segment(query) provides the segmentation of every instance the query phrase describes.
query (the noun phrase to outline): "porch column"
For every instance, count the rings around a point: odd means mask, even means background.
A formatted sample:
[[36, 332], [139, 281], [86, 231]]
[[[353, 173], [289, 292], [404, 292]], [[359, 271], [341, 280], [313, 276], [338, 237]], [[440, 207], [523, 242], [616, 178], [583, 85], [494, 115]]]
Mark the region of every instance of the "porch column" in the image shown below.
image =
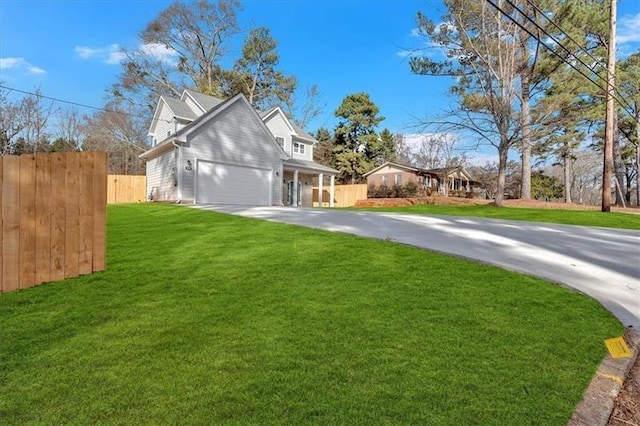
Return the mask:
[[293, 190], [292, 199], [292, 205], [294, 206], [298, 206], [298, 170], [294, 170]]
[[318, 187], [318, 207], [323, 207], [323, 174], [321, 173], [319, 174]]
[[332, 208], [334, 207], [335, 184], [335, 175], [331, 175], [330, 178], [330, 196], [329, 207]]

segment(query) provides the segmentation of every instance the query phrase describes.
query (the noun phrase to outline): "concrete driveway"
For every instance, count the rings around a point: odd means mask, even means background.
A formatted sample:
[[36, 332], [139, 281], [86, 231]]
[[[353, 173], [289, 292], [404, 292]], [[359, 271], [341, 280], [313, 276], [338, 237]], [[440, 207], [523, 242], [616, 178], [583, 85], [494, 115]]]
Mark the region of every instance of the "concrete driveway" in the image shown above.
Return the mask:
[[567, 286], [589, 295], [598, 300], [627, 327], [640, 331], [640, 231], [623, 230], [488, 219], [444, 216], [428, 216], [372, 212], [278, 207], [260, 207], [199, 205], [193, 207], [201, 209], [380, 239], [384, 239], [475, 260], [547, 279]]

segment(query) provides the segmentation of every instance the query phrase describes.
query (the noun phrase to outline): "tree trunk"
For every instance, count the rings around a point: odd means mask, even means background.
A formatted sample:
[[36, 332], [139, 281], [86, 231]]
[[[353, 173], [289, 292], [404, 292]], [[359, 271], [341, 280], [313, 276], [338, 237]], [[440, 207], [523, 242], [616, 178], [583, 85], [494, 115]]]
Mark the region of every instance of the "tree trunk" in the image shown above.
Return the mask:
[[[613, 142], [613, 156], [615, 183], [616, 188], [615, 195], [615, 205], [620, 206], [624, 205], [624, 195], [620, 193], [624, 192], [625, 182], [625, 168], [624, 163], [622, 157], [621, 149], [618, 137], [614, 137]], [[618, 133], [615, 130], [617, 127], [617, 116], [614, 125], [614, 135]]]
[[499, 147], [499, 154], [498, 177], [496, 193], [494, 204], [497, 206], [503, 206], [506, 178], [506, 172], [508, 152], [508, 143], [503, 135]]
[[571, 153], [566, 151], [563, 157], [564, 184], [564, 195], [565, 203], [572, 203], [571, 192]]
[[521, 76], [521, 84], [522, 98], [521, 113], [522, 143], [521, 147], [522, 155], [522, 172], [521, 195], [521, 199], [531, 199], [531, 157], [530, 106], [529, 77], [525, 71]]
[[636, 160], [636, 205], [640, 207], [640, 109], [637, 109], [636, 114]]

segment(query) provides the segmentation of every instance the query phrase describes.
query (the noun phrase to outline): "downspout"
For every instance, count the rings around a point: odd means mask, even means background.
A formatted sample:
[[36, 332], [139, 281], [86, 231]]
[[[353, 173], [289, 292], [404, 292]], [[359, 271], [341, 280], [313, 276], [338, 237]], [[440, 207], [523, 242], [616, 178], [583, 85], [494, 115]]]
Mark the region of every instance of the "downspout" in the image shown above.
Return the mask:
[[178, 153], [175, 168], [176, 172], [177, 186], [178, 195], [176, 203], [181, 205], [182, 201], [182, 179], [180, 167], [180, 164], [182, 164], [182, 151], [179, 144], [178, 144], [175, 139], [170, 143], [176, 148]]
[[182, 204], [182, 173], [181, 169], [182, 161], [182, 153], [181, 146], [176, 142], [175, 136], [177, 133], [177, 121], [176, 117], [173, 117], [174, 131], [174, 140], [170, 143], [176, 148], [178, 152], [175, 169], [177, 184], [178, 198], [176, 202], [178, 204]]

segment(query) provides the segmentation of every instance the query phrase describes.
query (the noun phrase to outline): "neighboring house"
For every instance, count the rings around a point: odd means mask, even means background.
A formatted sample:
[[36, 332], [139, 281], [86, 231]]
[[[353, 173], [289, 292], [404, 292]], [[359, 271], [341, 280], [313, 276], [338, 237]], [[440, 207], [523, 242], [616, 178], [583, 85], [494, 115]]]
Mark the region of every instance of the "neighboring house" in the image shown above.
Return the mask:
[[367, 173], [363, 176], [367, 178], [367, 185], [377, 187], [383, 185], [389, 186], [400, 185], [404, 185], [411, 182], [422, 188], [428, 188], [435, 192], [436, 191], [442, 194], [448, 194], [452, 191], [467, 192], [472, 192], [475, 181], [469, 173], [462, 167], [457, 167], [433, 169], [426, 169], [390, 162], [386, 162]]
[[147, 161], [147, 190], [150, 198], [159, 201], [173, 201], [187, 203], [240, 204], [249, 205], [312, 205], [312, 191], [314, 178], [322, 184], [325, 176], [329, 176], [331, 198], [333, 202], [336, 170], [313, 162], [313, 150], [316, 140], [288, 120], [280, 108], [273, 108], [264, 112], [257, 112], [242, 94], [223, 100], [186, 89], [179, 99], [162, 96], [159, 100], [149, 131], [153, 146], [139, 157]]

